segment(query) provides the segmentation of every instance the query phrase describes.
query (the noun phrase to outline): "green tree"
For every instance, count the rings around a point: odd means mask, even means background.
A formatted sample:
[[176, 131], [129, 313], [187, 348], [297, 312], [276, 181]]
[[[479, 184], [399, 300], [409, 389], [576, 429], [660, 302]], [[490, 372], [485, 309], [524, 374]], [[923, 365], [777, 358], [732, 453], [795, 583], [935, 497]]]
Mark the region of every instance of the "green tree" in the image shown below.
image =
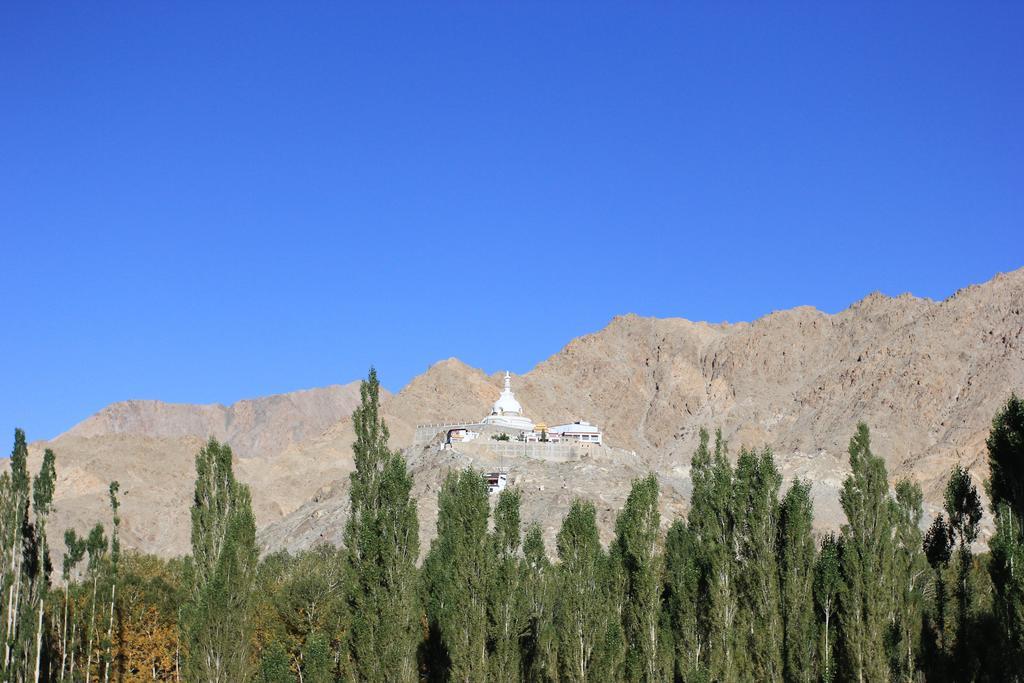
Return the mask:
[[29, 521], [30, 481], [27, 465], [28, 454], [27, 441], [22, 430], [16, 428], [14, 445], [10, 457], [10, 470], [0, 477], [0, 500], [2, 504], [3, 563], [2, 592], [4, 599], [0, 601], [3, 612], [4, 655], [1, 670], [6, 679], [15, 680], [26, 675], [29, 655], [23, 630], [26, 612], [25, 605], [27, 569], [31, 570], [31, 556], [24, 552]]
[[302, 678], [303, 683], [329, 683], [333, 680], [330, 641], [326, 635], [318, 631], [308, 635], [302, 650], [301, 662]]
[[375, 370], [371, 369], [368, 379], [361, 384], [361, 403], [352, 416], [357, 440], [353, 446], [355, 469], [351, 476], [350, 515], [343, 534], [352, 578], [349, 600], [352, 619], [350, 646], [355, 676], [361, 680], [390, 683], [418, 680], [416, 652], [420, 640], [419, 607], [417, 596], [418, 576], [415, 565], [419, 551], [418, 523], [415, 503], [411, 496], [412, 480], [402, 454], [388, 448], [389, 431], [380, 415], [379, 384]]
[[596, 523], [596, 511], [593, 504], [578, 499], [573, 502], [557, 536], [557, 547], [560, 563], [557, 568], [559, 577], [555, 620], [558, 637], [557, 651], [560, 680], [580, 682], [610, 680], [618, 675], [618, 662], [621, 651], [621, 637], [619, 633], [619, 598], [617, 579], [611, 561], [600, 545]]
[[892, 575], [888, 560], [892, 557], [894, 508], [889, 493], [885, 462], [871, 452], [869, 428], [861, 422], [850, 442], [848, 451], [852, 471], [843, 484], [840, 499], [847, 521], [842, 528], [841, 570], [844, 578], [845, 589], [841, 594], [839, 614], [845, 662], [848, 668], [848, 678], [859, 682], [888, 680], [890, 675], [886, 644], [886, 635], [892, 614], [891, 594]]
[[1013, 394], [994, 418], [987, 444], [990, 475], [988, 490], [996, 522], [996, 531], [989, 544], [990, 554], [989, 570], [994, 590], [994, 609], [1003, 645], [1000, 660], [1004, 668], [1003, 680], [1024, 681], [1024, 580], [1024, 503], [1024, 401]]
[[986, 443], [990, 470], [989, 493], [994, 504], [1005, 505], [1019, 518], [1024, 516], [1024, 401], [1013, 393], [1006, 403], [993, 419], [991, 431]]
[[843, 589], [843, 578], [841, 573], [842, 541], [830, 533], [823, 538], [814, 567], [814, 579], [813, 590], [817, 621], [820, 626], [818, 670], [821, 681], [829, 683], [837, 679], [837, 671], [835, 653], [837, 649], [838, 633], [837, 623], [840, 595]]
[[487, 644], [488, 626], [488, 588], [491, 581], [491, 557], [488, 551], [488, 525], [489, 507], [486, 483], [480, 472], [471, 468], [447, 475], [438, 497], [437, 533], [424, 564], [425, 579], [427, 587], [427, 615], [447, 658], [449, 680], [473, 681], [486, 679], [488, 674]]
[[[96, 614], [98, 603], [98, 588], [103, 566], [102, 562], [109, 546], [102, 523], [96, 523], [86, 538], [86, 550], [88, 557], [86, 574], [91, 584], [91, 597], [88, 601], [89, 607], [89, 622], [82, 630], [87, 634], [86, 658], [85, 669], [87, 678], [91, 677], [94, 652], [94, 643], [96, 635]], [[72, 680], [75, 661], [72, 659]]]
[[523, 545], [522, 566], [524, 581], [526, 625], [522, 648], [523, 654], [523, 673], [526, 680], [534, 682], [549, 682], [558, 680], [557, 635], [554, 618], [556, 598], [556, 576], [555, 569], [547, 557], [541, 529], [538, 524], [534, 523], [527, 528]]
[[121, 519], [119, 513], [120, 504], [117, 496], [120, 486], [118, 481], [114, 481], [109, 484], [108, 492], [113, 524], [112, 531], [109, 571], [110, 577], [110, 596], [107, 632], [103, 640], [103, 674], [105, 683], [110, 679], [110, 670], [113, 664], [114, 656], [114, 647], [113, 634], [119, 562], [121, 554], [120, 545], [120, 527]]
[[[350, 623], [348, 608], [349, 577], [345, 551], [326, 544], [320, 544], [293, 556], [283, 552], [268, 556], [261, 562], [257, 576], [256, 640], [261, 649], [261, 662], [273, 643], [284, 649], [289, 665], [301, 670], [304, 680], [308, 680], [307, 670], [320, 670], [320, 659], [311, 663], [310, 658], [318, 655], [322, 646], [327, 648], [328, 675], [347, 678], [348, 645], [347, 640]], [[319, 638], [322, 642], [312, 643], [313, 638]]]
[[74, 638], [69, 638], [69, 623], [73, 623], [76, 616], [70, 609], [70, 587], [73, 569], [83, 560], [86, 550], [86, 539], [80, 538], [74, 529], [66, 529], [64, 537], [66, 551], [62, 559], [62, 579], [64, 583], [64, 593], [63, 616], [61, 630], [61, 643], [60, 648], [61, 656], [60, 677], [62, 681], [67, 668], [69, 650], [75, 647]]
[[252, 633], [251, 603], [258, 553], [249, 488], [234, 479], [231, 448], [212, 439], [196, 456], [196, 479], [192, 511], [192, 542], [191, 587], [185, 622], [185, 639], [188, 643], [187, 671], [189, 680], [229, 683], [246, 679], [250, 673], [250, 641]]
[[663, 601], [667, 629], [671, 635], [674, 662], [672, 678], [685, 682], [700, 681], [707, 649], [699, 623], [701, 580], [701, 568], [695, 538], [683, 522], [676, 520], [671, 524], [666, 537], [664, 555], [664, 578]]
[[923, 548], [926, 559], [932, 570], [931, 591], [933, 600], [931, 624], [929, 630], [929, 639], [923, 655], [928, 669], [928, 679], [934, 681], [948, 680], [949, 675], [946, 630], [946, 620], [948, 595], [945, 574], [951, 557], [953, 544], [952, 532], [941, 512], [934, 519], [923, 539]]
[[814, 609], [814, 583], [815, 543], [812, 535], [813, 519], [813, 507], [810, 483], [795, 480], [787, 492], [781, 504], [779, 546], [784, 637], [784, 672], [786, 681], [808, 683], [814, 680], [814, 652], [817, 639]]
[[56, 477], [54, 452], [46, 448], [38, 475], [30, 479], [28, 468], [28, 447], [24, 432], [17, 428], [10, 460], [10, 471], [0, 475], [0, 551], [2, 600], [4, 655], [0, 667], [4, 680], [15, 681], [38, 680], [46, 675], [43, 653], [46, 645], [42, 636], [48, 629], [45, 604], [50, 585], [51, 567], [46, 527], [51, 510]]
[[708, 654], [704, 672], [709, 680], [731, 681], [739, 679], [737, 663], [737, 643], [741, 636], [737, 629], [737, 559], [733, 492], [734, 476], [727, 455], [727, 445], [718, 430], [713, 454], [709, 449], [708, 431], [701, 429], [699, 445], [692, 458], [693, 493], [688, 523], [699, 557], [701, 576], [701, 603], [706, 607], [700, 612], [703, 642], [707, 644]]
[[957, 463], [952, 471], [944, 493], [944, 507], [949, 519], [949, 527], [957, 552], [957, 585], [956, 589], [957, 611], [957, 634], [954, 661], [958, 680], [969, 680], [974, 677], [978, 664], [973, 658], [971, 629], [974, 592], [970, 583], [973, 558], [971, 546], [977, 540], [982, 513], [982, 505], [980, 496], [966, 468]]
[[658, 483], [656, 477], [652, 474], [645, 478], [634, 481], [624, 508], [617, 518], [615, 543], [624, 572], [623, 628], [626, 646], [625, 674], [627, 680], [653, 682], [660, 678], [658, 650], [660, 635], [659, 630], [660, 594], [659, 579], [660, 573], [659, 558], [656, 554], [656, 544], [660, 521], [658, 506]]
[[492, 559], [491, 581], [487, 596], [490, 681], [519, 681], [522, 672], [521, 653], [521, 639], [526, 632], [528, 619], [524, 581], [526, 572], [518, 556], [521, 537], [521, 520], [520, 516], [521, 494], [517, 489], [505, 489], [500, 494], [494, 512], [494, 530], [491, 535]]
[[891, 655], [892, 678], [910, 683], [919, 678], [917, 655], [919, 649], [923, 608], [923, 586], [928, 567], [922, 551], [922, 535], [920, 530], [923, 496], [919, 485], [906, 481], [897, 483], [894, 510], [894, 530], [893, 555], [890, 567], [891, 575], [894, 642]]
[[771, 451], [766, 449], [760, 454], [743, 449], [737, 462], [734, 493], [735, 540], [741, 567], [735, 583], [739, 598], [739, 605], [737, 621], [744, 646], [741, 658], [737, 658], [741, 677], [759, 681], [782, 681], [783, 629], [781, 615], [780, 589], [776, 548], [779, 535], [779, 509], [778, 494], [782, 479], [774, 464]]
[[282, 643], [275, 641], [270, 643], [263, 653], [260, 660], [259, 677], [260, 683], [292, 683], [295, 679], [291, 670], [288, 652]]

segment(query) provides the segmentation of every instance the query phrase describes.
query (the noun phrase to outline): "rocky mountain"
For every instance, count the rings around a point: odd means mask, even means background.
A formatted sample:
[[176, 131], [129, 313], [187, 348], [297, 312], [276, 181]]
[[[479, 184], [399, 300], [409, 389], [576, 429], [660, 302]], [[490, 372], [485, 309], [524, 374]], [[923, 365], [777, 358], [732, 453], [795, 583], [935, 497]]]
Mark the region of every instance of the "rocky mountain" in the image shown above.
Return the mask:
[[[563, 350], [512, 383], [527, 415], [550, 424], [583, 418], [604, 427], [607, 443], [637, 452], [631, 461], [600, 455], [574, 463], [503, 462], [526, 496], [524, 519], [541, 521], [550, 542], [574, 494], [597, 500], [606, 538], [632, 478], [653, 470], [662, 482], [664, 512], [685, 509], [689, 490], [689, 462], [701, 427], [720, 428], [736, 454], [740, 447], [772, 447], [784, 476], [811, 479], [819, 528], [835, 528], [843, 521], [837, 495], [847, 471], [846, 445], [860, 419], [871, 425], [875, 452], [886, 458], [892, 481], [907, 477], [922, 483], [931, 512], [941, 505], [942, 488], [953, 463], [963, 462], [979, 480], [986, 476], [984, 445], [992, 416], [1011, 391], [1024, 391], [1024, 269], [960, 291], [941, 303], [908, 295], [892, 298], [875, 293], [834, 316], [806, 307], [774, 313], [752, 323], [714, 325], [683, 320], [620, 316], [602, 331], [573, 340]], [[483, 416], [500, 389], [500, 372], [490, 377], [451, 358], [436, 365], [383, 405], [398, 445], [408, 444], [415, 423]], [[345, 514], [346, 482], [340, 482], [261, 534], [268, 547], [297, 547], [322, 539], [338, 543]], [[470, 463], [486, 469], [494, 458], [428, 449], [407, 453], [417, 478], [423, 538], [432, 538], [436, 490], [448, 469]], [[353, 438], [343, 423], [319, 440], [320, 453], [341, 451]]]
[[258, 524], [265, 525], [284, 516], [302, 504], [323, 481], [346, 476], [348, 468], [333, 461], [313, 461], [296, 456], [289, 448], [317, 436], [349, 415], [359, 403], [359, 382], [238, 401], [230, 405], [196, 405], [134, 400], [112, 404], [51, 441], [31, 444], [32, 467], [37, 467], [43, 448], [53, 448], [58, 458], [54, 516], [56, 551], [63, 552], [60, 543], [64, 529], [71, 525], [83, 530], [98, 521], [109, 523], [106, 492], [110, 481], [118, 480], [121, 485], [123, 530], [126, 546], [169, 556], [189, 551], [189, 507], [193, 490], [195, 453], [212, 436], [231, 445], [235, 454], [237, 475], [259, 492], [253, 501]]
[[[733, 448], [771, 446], [784, 476], [811, 478], [820, 528], [835, 527], [841, 520], [837, 491], [846, 472], [845, 445], [860, 419], [871, 425], [875, 452], [886, 458], [892, 480], [909, 477], [922, 483], [929, 506], [941, 505], [941, 487], [953, 463], [962, 462], [979, 478], [985, 475], [984, 441], [993, 414], [1011, 391], [1024, 392], [1024, 273], [1022, 269], [960, 291], [943, 301], [873, 294], [834, 316], [806, 307], [773, 313], [751, 323], [715, 324], [625, 316], [614, 319], [604, 330], [577, 339], [512, 384], [528, 416], [550, 424], [582, 418], [601, 425], [611, 447], [559, 462], [527, 459], [497, 461], [485, 446], [446, 452], [428, 445], [405, 452], [416, 477], [424, 542], [432, 538], [437, 488], [447, 470], [470, 463], [485, 469], [501, 464], [524, 493], [524, 519], [540, 521], [551, 538], [574, 495], [596, 500], [606, 538], [632, 478], [653, 470], [661, 480], [665, 514], [683, 514], [689, 495], [689, 462], [700, 428], [721, 429]], [[126, 494], [125, 518], [138, 548], [165, 553], [187, 551], [187, 500], [191, 485], [191, 458], [199, 433], [167, 432], [162, 420], [133, 407], [130, 420], [111, 407], [51, 443], [59, 455], [58, 505], [83, 527], [92, 513], [71, 502], [118, 473], [146, 482], [158, 476], [152, 458], [175, 459], [180, 482]], [[319, 540], [339, 541], [345, 518], [353, 436], [350, 420], [343, 416], [319, 427], [268, 427], [256, 416], [239, 434], [239, 476], [252, 485], [263, 542], [268, 549], [303, 547]], [[381, 405], [396, 447], [409, 447], [418, 423], [483, 417], [501, 388], [500, 374], [489, 376], [452, 358], [435, 365]], [[283, 447], [261, 450], [261, 446], [284, 432]], [[138, 507], [128, 508], [128, 497], [146, 498]], [[306, 421], [297, 406], [294, 421]]]
[[59, 437], [86, 438], [113, 435], [138, 435], [155, 438], [212, 437], [231, 444], [234, 453], [242, 457], [275, 456], [291, 445], [316, 437], [341, 418], [349, 415], [359, 404], [359, 381], [343, 385], [335, 385], [239, 401], [227, 406], [216, 404], [201, 405], [168, 403], [152, 400], [132, 400], [112, 404], [72, 428]]

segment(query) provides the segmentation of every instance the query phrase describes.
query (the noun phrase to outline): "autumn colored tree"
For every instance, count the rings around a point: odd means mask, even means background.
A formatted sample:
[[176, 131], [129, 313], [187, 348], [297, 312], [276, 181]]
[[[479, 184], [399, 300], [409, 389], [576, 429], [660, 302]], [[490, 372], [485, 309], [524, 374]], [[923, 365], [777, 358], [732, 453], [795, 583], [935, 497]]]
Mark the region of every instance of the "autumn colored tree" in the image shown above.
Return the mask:
[[180, 605], [187, 595], [185, 569], [181, 561], [167, 561], [153, 556], [128, 552], [122, 556], [119, 571], [119, 588], [117, 592], [117, 626], [116, 633], [117, 663], [115, 679], [133, 683], [148, 681], [173, 681], [182, 679], [179, 669], [180, 649], [178, 616]]

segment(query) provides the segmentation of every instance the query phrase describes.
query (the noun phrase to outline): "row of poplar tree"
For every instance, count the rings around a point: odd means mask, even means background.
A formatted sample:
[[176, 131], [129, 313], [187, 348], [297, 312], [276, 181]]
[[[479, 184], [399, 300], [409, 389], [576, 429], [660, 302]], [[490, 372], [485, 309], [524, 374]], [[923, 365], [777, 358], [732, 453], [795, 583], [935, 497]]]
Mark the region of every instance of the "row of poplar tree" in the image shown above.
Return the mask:
[[995, 418], [987, 444], [990, 468], [988, 491], [995, 530], [985, 554], [973, 553], [984, 510], [968, 471], [957, 465], [946, 486], [943, 512], [924, 530], [921, 489], [908, 481], [890, 488], [883, 459], [872, 453], [868, 428], [860, 424], [849, 445], [850, 471], [839, 498], [847, 520], [839, 534], [814, 535], [811, 483], [796, 480], [785, 490], [770, 451], [743, 450], [733, 459], [721, 437], [703, 433], [692, 461], [693, 494], [688, 518], [661, 527], [656, 477], [635, 480], [607, 547], [600, 543], [595, 506], [575, 500], [558, 531], [552, 562], [539, 527], [520, 522], [520, 491], [507, 489], [491, 504], [484, 478], [473, 469], [451, 473], [438, 494], [437, 534], [422, 564], [413, 482], [401, 453], [388, 449], [388, 431], [379, 414], [379, 384], [372, 370], [352, 419], [357, 435], [343, 548], [324, 545], [293, 555], [278, 552], [260, 560], [249, 490], [233, 478], [230, 447], [212, 440], [197, 454], [191, 556], [171, 561], [119, 551], [118, 485], [110, 485], [111, 540], [99, 524], [83, 537], [67, 532], [62, 586], [51, 586], [46, 527], [54, 486], [54, 454], [46, 452], [38, 475], [29, 483], [24, 435], [18, 432], [9, 472], [0, 476], [4, 650], [1, 680], [286, 682], [369, 681], [1023, 681], [1024, 662], [1024, 402], [1013, 395]]

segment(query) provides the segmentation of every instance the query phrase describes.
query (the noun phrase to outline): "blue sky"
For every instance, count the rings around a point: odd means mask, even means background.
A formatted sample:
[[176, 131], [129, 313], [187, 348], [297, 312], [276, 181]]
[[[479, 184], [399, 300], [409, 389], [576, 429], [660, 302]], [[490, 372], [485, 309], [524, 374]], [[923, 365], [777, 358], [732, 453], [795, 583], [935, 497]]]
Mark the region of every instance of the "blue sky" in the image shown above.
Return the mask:
[[523, 371], [621, 313], [736, 321], [805, 303], [833, 313], [874, 290], [944, 298], [958, 288], [1024, 265], [1024, 3], [770, 3], [421, 3], [353, 6], [342, 3], [6, 3], [0, 7], [0, 302], [6, 322], [0, 341], [0, 429], [24, 426], [32, 439], [51, 437], [110, 402], [130, 398], [218, 402], [356, 379], [375, 363], [386, 386], [395, 390], [438, 359], [455, 356], [486, 370]]

